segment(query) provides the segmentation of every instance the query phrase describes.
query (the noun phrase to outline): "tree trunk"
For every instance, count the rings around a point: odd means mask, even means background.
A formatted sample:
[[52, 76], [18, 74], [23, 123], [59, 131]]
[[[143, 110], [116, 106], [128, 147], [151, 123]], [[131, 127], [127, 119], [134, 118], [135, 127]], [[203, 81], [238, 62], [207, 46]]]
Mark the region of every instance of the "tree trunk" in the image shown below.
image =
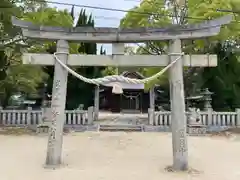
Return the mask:
[[1, 100], [1, 105], [4, 109], [5, 108], [8, 106], [9, 98], [11, 97], [11, 93], [7, 91], [6, 90], [5, 94]]

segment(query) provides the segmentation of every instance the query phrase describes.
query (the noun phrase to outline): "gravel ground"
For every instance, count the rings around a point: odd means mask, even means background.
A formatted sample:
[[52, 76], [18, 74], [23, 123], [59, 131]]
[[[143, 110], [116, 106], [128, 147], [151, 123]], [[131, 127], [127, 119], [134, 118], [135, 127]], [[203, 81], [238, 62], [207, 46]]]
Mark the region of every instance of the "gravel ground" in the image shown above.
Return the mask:
[[190, 171], [184, 173], [176, 172], [169, 172], [171, 168], [165, 168], [172, 164], [171, 133], [145, 133], [105, 132], [87, 132], [85, 133], [70, 133], [64, 137], [64, 147], [63, 156], [64, 162], [62, 167], [56, 170], [44, 169], [43, 166], [46, 154], [47, 136], [36, 136], [24, 134], [20, 136], [14, 135], [0, 135], [0, 157], [1, 161], [0, 168], [0, 180], [77, 180], [81, 179], [86, 180], [158, 180], [162, 179], [165, 180], [240, 180], [240, 138], [234, 138], [233, 136], [191, 137], [188, 138]]

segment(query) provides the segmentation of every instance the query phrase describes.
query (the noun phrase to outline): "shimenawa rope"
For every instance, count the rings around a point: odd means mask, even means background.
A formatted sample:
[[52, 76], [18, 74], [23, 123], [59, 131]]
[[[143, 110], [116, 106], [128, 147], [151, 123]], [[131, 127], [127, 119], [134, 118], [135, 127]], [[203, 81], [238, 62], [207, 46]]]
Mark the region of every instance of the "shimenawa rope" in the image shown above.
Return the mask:
[[113, 87], [112, 92], [116, 94], [122, 94], [123, 92], [122, 88], [119, 82], [122, 82], [130, 84], [144, 84], [155, 79], [159, 77], [165, 72], [179, 60], [180, 60], [184, 53], [174, 53], [168, 54], [169, 56], [173, 56], [179, 55], [179, 57], [175, 60], [173, 61], [159, 72], [152, 76], [147, 78], [141, 79], [134, 79], [126, 77], [119, 75], [115, 75], [107, 76], [99, 78], [95, 78], [93, 79], [87, 78], [77, 73], [70, 68], [65, 64], [58, 59], [57, 55], [60, 54], [69, 54], [65, 52], [57, 52], [53, 54], [55, 58], [58, 63], [71, 74], [77, 78], [87, 83], [98, 85], [105, 85], [108, 83], [113, 83]]

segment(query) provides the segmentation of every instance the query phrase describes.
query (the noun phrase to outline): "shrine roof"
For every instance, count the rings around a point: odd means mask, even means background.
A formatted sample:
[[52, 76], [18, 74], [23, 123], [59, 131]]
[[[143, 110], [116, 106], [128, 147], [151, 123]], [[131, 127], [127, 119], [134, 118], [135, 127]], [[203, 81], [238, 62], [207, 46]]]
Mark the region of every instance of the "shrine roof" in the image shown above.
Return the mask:
[[130, 71], [132, 72], [128, 71], [125, 71], [120, 74], [121, 75], [125, 77], [134, 78], [139, 79], [143, 79], [146, 77], [144, 76], [139, 72], [135, 71]]

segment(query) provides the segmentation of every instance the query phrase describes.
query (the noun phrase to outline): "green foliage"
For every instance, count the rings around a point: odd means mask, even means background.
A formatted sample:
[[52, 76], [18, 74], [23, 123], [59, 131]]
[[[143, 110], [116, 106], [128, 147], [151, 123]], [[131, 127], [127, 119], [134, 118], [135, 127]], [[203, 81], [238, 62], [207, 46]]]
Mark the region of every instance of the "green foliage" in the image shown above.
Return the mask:
[[7, 64], [8, 66], [8, 61], [7, 57], [4, 52], [5, 51], [0, 51], [0, 59], [1, 57], [0, 61], [0, 65], [1, 69], [0, 70], [0, 81], [5, 79], [7, 74], [6, 75]]
[[[59, 27], [69, 27], [67, 28], [73, 27], [74, 23], [72, 18], [68, 11], [66, 10], [62, 11], [55, 8], [47, 8], [43, 9], [39, 9], [38, 11], [34, 12], [27, 13], [23, 18], [23, 19], [31, 22], [38, 25], [54, 26]], [[48, 41], [44, 41], [39, 42], [37, 41], [33, 41], [32, 43], [31, 41], [31, 46], [28, 51], [30, 52], [37, 53], [41, 52], [42, 53], [48, 53], [52, 54], [56, 52], [56, 42]], [[51, 95], [54, 73], [54, 68], [53, 66], [43, 67], [44, 73], [48, 74], [48, 78], [46, 82], [48, 86], [47, 87], [47, 93]], [[76, 89], [74, 89], [76, 84], [75, 84], [77, 80], [70, 75], [69, 74], [68, 83], [68, 87], [67, 94], [73, 94]], [[70, 53], [72, 53], [77, 54], [79, 51], [80, 45], [75, 43], [70, 43]], [[68, 99], [67, 103], [67, 107], [69, 103], [71, 104], [74, 99]]]
[[[41, 68], [40, 67], [36, 67], [25, 65], [18, 65], [16, 66], [10, 66], [7, 73], [7, 77], [3, 80], [0, 82], [0, 86], [1, 90], [12, 92], [23, 92], [27, 94], [36, 92], [36, 87], [37, 89], [38, 84], [42, 82], [43, 78], [46, 78], [47, 76], [46, 74], [42, 74]], [[33, 69], [34, 69], [34, 71], [30, 70]]]
[[45, 7], [47, 5], [43, 2], [45, 1], [31, 0], [1, 0], [0, 9], [0, 38], [1, 42], [2, 40], [4, 41], [3, 44], [7, 44], [5, 43], [10, 41], [8, 40], [13, 40], [17, 34], [18, 35], [20, 32], [21, 31], [17, 28], [12, 26], [11, 17], [14, 16], [18, 17], [22, 17], [23, 14], [31, 9], [32, 10], [36, 10], [36, 9], [41, 7]]
[[[237, 10], [236, 8], [240, 6], [240, 1], [234, 0], [215, 0], [207, 1], [195, 0], [191, 0], [187, 2], [189, 7], [188, 14], [188, 16], [195, 17], [197, 18], [192, 19], [188, 19], [188, 23], [194, 23], [201, 22], [203, 18], [204, 19], [213, 19], [227, 15], [230, 12], [222, 12], [216, 10], [222, 10], [226, 10], [224, 9], [236, 11]], [[233, 16], [233, 21], [228, 25], [226, 25], [221, 28], [221, 32], [217, 36], [208, 38], [208, 40], [199, 40], [195, 41], [195, 50], [197, 47], [198, 51], [201, 51], [205, 46], [205, 49], [208, 48], [215, 46], [218, 42], [223, 42], [227, 40], [230, 41], [235, 41], [240, 39], [240, 13], [234, 13]]]
[[[44, 9], [39, 9], [38, 11], [27, 13], [23, 16], [23, 19], [39, 25], [57, 26], [62, 27], [74, 27], [73, 17], [72, 15], [74, 11], [73, 7], [70, 14], [67, 10], [61, 11], [54, 8], [46, 8]], [[79, 104], [83, 104], [87, 107], [93, 104], [93, 92], [94, 86], [90, 84], [85, 83], [76, 78], [69, 74], [68, 80], [67, 99], [66, 108], [71, 109], [78, 108]], [[79, 54], [77, 53], [84, 54], [97, 54], [97, 47], [96, 43], [70, 43], [70, 53]], [[37, 52], [48, 53], [53, 54], [56, 50], [56, 42], [46, 42], [48, 41], [40, 42], [35, 41], [31, 43], [31, 47], [27, 50], [30, 52]], [[73, 67], [76, 72], [84, 76], [92, 78], [102, 76], [102, 70], [105, 68], [93, 67]], [[86, 10], [81, 10], [80, 14], [77, 20], [76, 27], [83, 26], [94, 26], [94, 20], [92, 16], [86, 15]], [[44, 72], [49, 75], [47, 82], [48, 86], [47, 90], [50, 95], [52, 91], [53, 75], [54, 70], [53, 67], [44, 67]], [[105, 54], [105, 51], [101, 48], [100, 54]]]
[[46, 74], [44, 74], [40, 68], [36, 67], [29, 67], [25, 66], [25, 67], [21, 65], [21, 56], [24, 49], [21, 44], [17, 43], [22, 40], [21, 33], [20, 29], [13, 27], [11, 21], [11, 17], [14, 16], [21, 17], [25, 13], [29, 6], [24, 0], [19, 1], [3, 0], [1, 2], [0, 9], [1, 7], [0, 16], [1, 17], [0, 22], [1, 27], [0, 30], [0, 39], [2, 40], [0, 46], [0, 99], [3, 106], [6, 106], [9, 98], [13, 93], [22, 92], [27, 94], [32, 93], [36, 93], [38, 85], [42, 80], [46, 78]]
[[[71, 14], [67, 11], [60, 11], [56, 9], [52, 8], [47, 8], [41, 9], [35, 12], [27, 13], [23, 18], [23, 19], [34, 23], [40, 25], [38, 24], [44, 25], [66, 27], [73, 27], [74, 25], [73, 19], [72, 15], [74, 10], [73, 8]], [[83, 104], [87, 107], [93, 104], [93, 94], [94, 86], [83, 82], [71, 75], [69, 75], [68, 80], [67, 99], [66, 108], [71, 109], [78, 108], [79, 104]], [[79, 54], [77, 53], [84, 54], [97, 54], [97, 47], [96, 43], [70, 43], [70, 53]], [[34, 41], [33, 44], [29, 50], [31, 52], [43, 52], [53, 54], [56, 50], [56, 42], [38, 42]], [[84, 76], [91, 78], [102, 76], [102, 70], [105, 68], [93, 67], [73, 67], [76, 72]], [[76, 27], [83, 26], [94, 26], [94, 22], [93, 17], [86, 15], [85, 10], [81, 10], [80, 14], [77, 20]], [[51, 94], [52, 89], [53, 75], [53, 71], [54, 71], [53, 67], [44, 67], [44, 70], [49, 76], [47, 83], [48, 85], [48, 93]], [[106, 52], [101, 48], [100, 54], [104, 54]]]
[[[164, 6], [165, 0], [158, 1], [154, 0], [144, 0], [139, 6], [132, 9], [131, 10], [139, 13], [131, 12], [127, 13], [125, 17], [121, 20], [121, 27], [127, 28], [140, 27], [165, 27], [171, 23], [171, 18], [169, 17], [171, 9], [167, 9]], [[234, 0], [213, 0], [209, 1], [195, 0], [188, 0], [188, 11], [187, 15], [186, 22], [191, 24], [194, 23], [198, 23], [208, 19], [212, 19], [223, 16], [230, 13], [216, 11], [219, 9], [229, 9], [234, 11], [238, 11], [240, 5], [240, 1]], [[234, 41], [239, 40], [240, 36], [240, 13], [234, 13], [234, 20], [230, 24], [225, 26], [221, 29], [221, 33], [217, 36], [201, 40], [189, 41], [184, 42], [186, 51], [190, 47], [191, 47], [189, 52], [198, 52], [213, 46], [220, 41]], [[153, 44], [158, 47], [161, 53], [164, 48], [165, 44], [161, 42], [157, 44]], [[146, 48], [150, 49], [147, 43]]]
[[[228, 25], [223, 26], [218, 36], [208, 38], [204, 38], [200, 40], [187, 40], [183, 41], [183, 51], [186, 53], [216, 53], [219, 57], [219, 65], [215, 68], [184, 68], [185, 91], [189, 96], [189, 93], [194, 93], [197, 88], [209, 87], [215, 93], [214, 100], [214, 108], [220, 108], [220, 105], [231, 109], [233, 106], [240, 105], [240, 98], [236, 92], [239, 91], [240, 85], [238, 81], [240, 76], [239, 65], [239, 54], [233, 52], [235, 51], [239, 51], [240, 27], [240, 0], [188, 0], [188, 11], [184, 22], [190, 24], [198, 23], [208, 19], [214, 19], [228, 14], [231, 12], [221, 12], [216, 9], [224, 9], [233, 10], [233, 21]], [[128, 12], [121, 22], [121, 27], [125, 28], [142, 27], [165, 27], [172, 22], [170, 17], [169, 17], [171, 9], [164, 8], [164, 0], [157, 1], [155, 0], [143, 0], [139, 6], [132, 9], [134, 11], [142, 13], [141, 15], [133, 12]], [[166, 42], [152, 42], [150, 43], [145, 43], [144, 48], [139, 48], [137, 52], [141, 54], [149, 54], [149, 52], [156, 55], [156, 49], [158, 54], [166, 53]], [[155, 83], [165, 87], [168, 87], [168, 75], [166, 73], [157, 80], [146, 85], [146, 89], [150, 87]], [[150, 76], [161, 70], [161, 68], [146, 68], [142, 70], [145, 76]], [[228, 50], [224, 49], [228, 43]], [[221, 48], [219, 48], [219, 44], [221, 44]]]
[[238, 60], [238, 56], [230, 51], [226, 47], [221, 45], [222, 44], [218, 44], [214, 49], [214, 53], [218, 54], [218, 66], [214, 68], [205, 68], [203, 72], [201, 73], [202, 79], [198, 85], [201, 85], [201, 87], [208, 87], [211, 91], [215, 93], [213, 96], [213, 106], [214, 106], [216, 110], [232, 110], [235, 108], [240, 106], [240, 93], [239, 95], [240, 87], [240, 64]]
[[[125, 17], [121, 20], [121, 27], [126, 28], [151, 27], [164, 27], [170, 24], [171, 24], [171, 18], [167, 15], [169, 15], [170, 11], [164, 7], [165, 5], [165, 0], [143, 0], [140, 4], [140, 5], [131, 9], [132, 12], [127, 13]], [[145, 43], [144, 48], [140, 48], [136, 51], [141, 54], [149, 54], [149, 52], [153, 52], [154, 51], [151, 47], [156, 46], [158, 47], [157, 50], [160, 54], [160, 48], [162, 49], [166, 46], [166, 42], [162, 42], [158, 43], [156, 42], [152, 42], [150, 47], [150, 42], [146, 44]], [[161, 70], [163, 68], [144, 68], [142, 73], [146, 76], [150, 76]], [[146, 84], [145, 88], [148, 89], [154, 84], [159, 83], [157, 84], [161, 84], [161, 83], [158, 78], [158, 80], [150, 82]]]
[[[22, 18], [23, 19], [38, 25], [54, 26], [59, 27], [64, 27], [68, 28], [73, 27], [74, 22], [72, 18], [67, 10], [62, 11], [55, 8], [46, 8], [42, 9], [38, 9], [36, 12], [30, 12], [25, 14]], [[27, 51], [35, 53], [39, 52], [44, 53], [49, 52], [47, 53], [52, 53], [56, 52], [56, 42], [48, 41], [36, 41], [28, 40], [30, 47]], [[78, 51], [79, 45], [75, 43], [70, 43], [70, 53], [77, 53]]]
[[[93, 98], [94, 90], [94, 85], [83, 82], [76, 78], [71, 75], [70, 74], [68, 84], [67, 105], [66, 105], [68, 109], [72, 109], [76, 108], [80, 105], [78, 104], [84, 104], [86, 108], [92, 105], [93, 105], [93, 101], [94, 97]], [[75, 69], [76, 72], [86, 77], [91, 78], [96, 78], [102, 76], [102, 71], [106, 68], [104, 67], [80, 67]], [[89, 26], [94, 27], [94, 20], [92, 16], [93, 15], [88, 16], [85, 10], [81, 10], [75, 27]], [[85, 54], [97, 54], [97, 44], [95, 43], [79, 43], [78, 53]], [[105, 52], [101, 47], [100, 52], [100, 54], [105, 54]]]
[[165, 4], [165, 0], [143, 0], [140, 4], [140, 5], [135, 7], [131, 10], [132, 12], [127, 13], [125, 17], [121, 20], [121, 27], [129, 28], [130, 27], [162, 27], [166, 25], [171, 23], [171, 19], [167, 16], [169, 13], [169, 9], [168, 11], [165, 7], [164, 9]]
[[66, 27], [72, 27], [73, 25], [73, 20], [72, 18], [67, 10], [62, 11], [55, 8], [45, 8], [43, 9], [39, 9], [35, 12], [30, 12], [25, 14], [22, 19], [26, 20], [39, 25], [53, 26]]

